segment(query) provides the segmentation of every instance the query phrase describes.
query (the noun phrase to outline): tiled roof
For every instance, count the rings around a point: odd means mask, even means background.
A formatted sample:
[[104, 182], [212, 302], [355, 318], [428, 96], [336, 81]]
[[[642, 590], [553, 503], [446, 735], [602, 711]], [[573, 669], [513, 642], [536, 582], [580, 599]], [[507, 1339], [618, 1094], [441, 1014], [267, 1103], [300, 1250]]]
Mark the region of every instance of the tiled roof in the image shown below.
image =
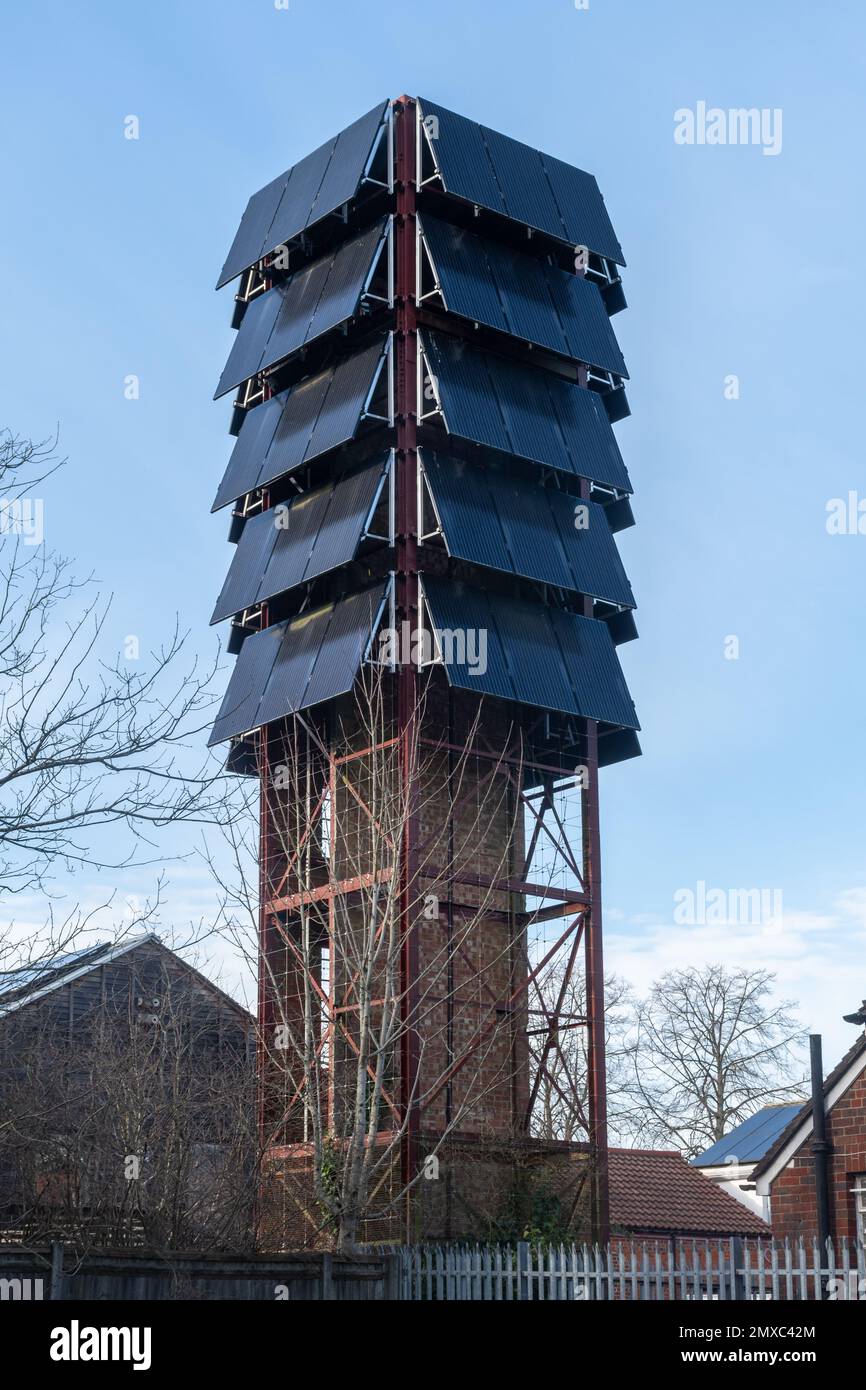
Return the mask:
[[[807, 1100], [798, 1110], [772, 1146], [758, 1163], [752, 1174], [753, 1180], [762, 1175], [771, 1165], [778, 1154], [790, 1141], [802, 1125], [811, 1122], [812, 1102]], [[849, 1069], [862, 1058], [862, 1065], [866, 1068], [866, 1033], [863, 1033], [826, 1078], [824, 1084], [824, 1094], [826, 1098]]]
[[770, 1235], [770, 1229], [762, 1220], [688, 1162], [677, 1151], [656, 1151], [615, 1148], [609, 1151], [610, 1205], [611, 1228], [615, 1232], [654, 1233], [689, 1236]]
[[704, 1152], [690, 1160], [693, 1165], [702, 1168], [712, 1167], [732, 1163], [747, 1164], [756, 1162], [763, 1158], [793, 1118], [801, 1113], [803, 1101], [766, 1106], [738, 1125]]

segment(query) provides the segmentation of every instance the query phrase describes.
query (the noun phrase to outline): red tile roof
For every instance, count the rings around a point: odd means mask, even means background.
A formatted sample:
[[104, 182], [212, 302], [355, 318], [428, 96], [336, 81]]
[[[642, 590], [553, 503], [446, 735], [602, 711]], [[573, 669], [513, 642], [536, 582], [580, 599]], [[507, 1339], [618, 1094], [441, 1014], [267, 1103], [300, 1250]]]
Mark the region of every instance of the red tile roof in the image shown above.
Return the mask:
[[770, 1227], [755, 1214], [689, 1163], [677, 1151], [657, 1151], [613, 1148], [609, 1154], [610, 1206], [612, 1232], [677, 1234], [687, 1236], [770, 1235]]

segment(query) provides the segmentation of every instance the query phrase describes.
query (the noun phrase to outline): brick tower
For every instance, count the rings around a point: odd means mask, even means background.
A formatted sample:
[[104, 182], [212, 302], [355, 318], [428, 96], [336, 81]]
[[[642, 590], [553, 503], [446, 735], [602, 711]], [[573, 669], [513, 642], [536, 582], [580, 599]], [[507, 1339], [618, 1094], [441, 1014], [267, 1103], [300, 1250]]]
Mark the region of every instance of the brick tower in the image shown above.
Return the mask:
[[419, 97], [382, 103], [251, 197], [219, 281], [235, 281], [235, 340], [216, 395], [234, 392], [233, 448], [213, 509], [231, 507], [232, 562], [212, 620], [231, 619], [229, 648], [238, 658], [210, 742], [229, 743], [229, 768], [258, 780], [260, 815], [259, 1114], [283, 1243], [321, 1239], [330, 1226], [351, 1239], [500, 1234], [531, 1221], [540, 1196], [568, 1223], [607, 1232], [606, 1123], [598, 795], [598, 768], [639, 754], [636, 719], [615, 648], [636, 636], [633, 596], [613, 536], [631, 523], [630, 482], [611, 426], [626, 415], [625, 366], [609, 321], [624, 306], [620, 250], [594, 177]]

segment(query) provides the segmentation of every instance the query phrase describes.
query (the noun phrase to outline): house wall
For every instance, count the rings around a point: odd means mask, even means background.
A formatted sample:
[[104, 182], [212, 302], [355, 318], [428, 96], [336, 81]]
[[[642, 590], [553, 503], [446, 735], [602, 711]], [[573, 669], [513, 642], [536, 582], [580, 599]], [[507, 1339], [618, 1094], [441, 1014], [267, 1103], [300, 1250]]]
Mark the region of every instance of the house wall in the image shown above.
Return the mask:
[[[866, 1072], [863, 1072], [829, 1111], [827, 1125], [832, 1150], [829, 1156], [831, 1199], [831, 1233], [835, 1239], [856, 1237], [855, 1199], [851, 1191], [855, 1174], [866, 1172]], [[817, 1205], [810, 1135], [771, 1186], [771, 1210], [773, 1234], [780, 1238], [813, 1237], [817, 1231]]]

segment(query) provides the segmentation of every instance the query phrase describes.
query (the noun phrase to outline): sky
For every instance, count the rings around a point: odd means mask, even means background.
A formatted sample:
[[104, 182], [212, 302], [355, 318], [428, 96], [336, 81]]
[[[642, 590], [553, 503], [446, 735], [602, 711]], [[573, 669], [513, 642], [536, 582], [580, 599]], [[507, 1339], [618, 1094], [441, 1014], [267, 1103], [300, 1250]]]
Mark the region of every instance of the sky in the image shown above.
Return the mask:
[[[113, 595], [108, 643], [138, 634], [143, 651], [158, 644], [177, 613], [195, 651], [212, 658], [220, 637], [207, 623], [228, 562], [224, 518], [208, 511], [230, 450], [227, 401], [211, 402], [230, 344], [231, 292], [212, 289], [249, 194], [382, 99], [406, 92], [427, 97], [595, 173], [625, 253], [628, 310], [613, 321], [630, 370], [631, 418], [616, 427], [635, 490], [636, 526], [617, 538], [638, 603], [639, 640], [619, 650], [643, 728], [643, 758], [605, 771], [601, 781], [606, 963], [643, 990], [665, 968], [716, 961], [769, 968], [834, 1061], [855, 1037], [841, 1020], [866, 994], [866, 829], [863, 595], [866, 537], [856, 532], [856, 503], [866, 492], [860, 399], [864, 195], [861, 133], [866, 125], [866, 12], [859, 0], [834, 0], [831, 17], [809, 0], [593, 0], [579, 9], [572, 0], [291, 0], [285, 9], [268, 0], [48, 3], [4, 11], [0, 239], [4, 290], [0, 423], [37, 439], [58, 431], [68, 465], [45, 489], [45, 537]], [[776, 153], [752, 144], [677, 143], [678, 113], [701, 104], [776, 112]], [[209, 913], [214, 890], [196, 860], [168, 864], [160, 918], [168, 930]], [[775, 907], [757, 920], [683, 921], [682, 901], [700, 885], [733, 893], [762, 892]], [[87, 904], [151, 892], [154, 869], [112, 880], [84, 872], [57, 882], [58, 897]], [[855, 493], [853, 535], [828, 532], [828, 504]], [[17, 900], [17, 923], [41, 920], [41, 903]], [[124, 138], [126, 117], [138, 117], [138, 140]], [[137, 401], [124, 396], [130, 374], [141, 382]]]

